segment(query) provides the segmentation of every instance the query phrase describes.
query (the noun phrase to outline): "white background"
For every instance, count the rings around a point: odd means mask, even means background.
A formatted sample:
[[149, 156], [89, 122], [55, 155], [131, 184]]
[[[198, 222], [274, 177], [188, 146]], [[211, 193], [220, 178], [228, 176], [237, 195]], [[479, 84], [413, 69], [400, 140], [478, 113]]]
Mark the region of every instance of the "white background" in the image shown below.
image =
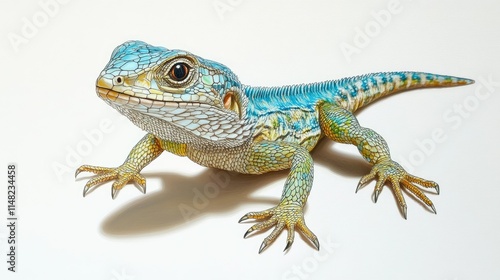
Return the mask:
[[[70, 1], [66, 3], [43, 1], [2, 1], [0, 9], [1, 113], [1, 174], [6, 174], [7, 164], [14, 161], [18, 166], [18, 273], [9, 273], [5, 261], [0, 267], [2, 279], [260, 279], [500, 279], [500, 205], [499, 170], [500, 73], [498, 69], [500, 40], [499, 1], [283, 1], [247, 1], [239, 0], [197, 1]], [[149, 188], [144, 196], [131, 185], [122, 190], [116, 200], [111, 199], [109, 182], [83, 199], [81, 190], [89, 177], [82, 174], [76, 182], [72, 172], [82, 163], [114, 167], [122, 163], [131, 148], [145, 134], [96, 97], [94, 87], [95, 79], [108, 60], [114, 47], [130, 39], [139, 39], [155, 45], [188, 50], [203, 57], [222, 62], [233, 70], [246, 85], [280, 85], [319, 81], [379, 71], [418, 70], [474, 78], [477, 84], [458, 88], [418, 90], [384, 99], [358, 114], [361, 124], [379, 132], [389, 143], [393, 157], [417, 175], [440, 182], [441, 195], [429, 194], [439, 213], [435, 215], [407, 195], [408, 220], [403, 220], [389, 186], [385, 187], [376, 205], [371, 199], [373, 184], [354, 194], [358, 179], [370, 170], [352, 146], [323, 142], [315, 152], [315, 181], [305, 212], [306, 222], [319, 238], [322, 246], [318, 254], [299, 234], [289, 253], [283, 253], [286, 233], [262, 254], [256, 254], [265, 234], [257, 234], [245, 240], [242, 235], [252, 223], [236, 223], [243, 214], [275, 206], [280, 196], [286, 172], [255, 176], [230, 174], [201, 167], [189, 161], [166, 153], [143, 170]], [[0, 226], [0, 251], [6, 260], [7, 244], [7, 227]], [[2, 191], [0, 197], [0, 216], [7, 225], [6, 192]], [[181, 214], [180, 207], [196, 209], [188, 221]], [[348, 45], [358, 49], [347, 56], [340, 47]], [[442, 136], [429, 141], [435, 133]], [[223, 181], [214, 179], [214, 171]], [[55, 3], [46, 8], [41, 3]]]

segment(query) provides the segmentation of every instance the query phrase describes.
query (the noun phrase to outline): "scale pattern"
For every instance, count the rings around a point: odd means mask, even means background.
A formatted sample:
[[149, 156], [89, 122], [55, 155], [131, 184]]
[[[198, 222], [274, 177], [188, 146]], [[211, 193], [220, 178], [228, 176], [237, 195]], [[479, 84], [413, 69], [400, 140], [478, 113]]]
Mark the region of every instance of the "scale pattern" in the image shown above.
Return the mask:
[[403, 167], [391, 159], [389, 148], [385, 140], [376, 132], [359, 124], [353, 113], [358, 109], [384, 96], [407, 90], [419, 88], [456, 86], [471, 84], [473, 80], [450, 76], [419, 72], [384, 72], [316, 83], [276, 87], [254, 87], [241, 84], [236, 75], [224, 65], [195, 55], [186, 51], [155, 47], [140, 41], [129, 41], [117, 47], [112, 54], [110, 60], [97, 79], [96, 86], [97, 95], [148, 133], [133, 148], [123, 164], [115, 168], [84, 165], [77, 169], [76, 174], [85, 171], [97, 174], [85, 184], [84, 196], [104, 182], [113, 181], [112, 190], [113, 199], [128, 182], [136, 182], [145, 193], [145, 179], [139, 172], [164, 151], [187, 157], [201, 165], [249, 174], [259, 174], [279, 170], [290, 169], [279, 204], [267, 210], [247, 213], [239, 220], [256, 219], [260, 220], [245, 233], [245, 238], [252, 232], [275, 227], [262, 243], [259, 252], [267, 248], [285, 228], [288, 232], [286, 250], [293, 244], [295, 231], [301, 231], [314, 247], [319, 249], [318, 239], [305, 223], [303, 210], [313, 184], [313, 160], [309, 153], [321, 138], [325, 137], [337, 142], [355, 145], [363, 158], [373, 166], [371, 172], [360, 179], [357, 190], [372, 180], [376, 180], [374, 192], [375, 202], [385, 183], [390, 183], [405, 219], [407, 212], [402, 190], [406, 189], [436, 213], [435, 207], [429, 198], [423, 193], [422, 188], [430, 188], [440, 192], [437, 183], [414, 176], [405, 171]]

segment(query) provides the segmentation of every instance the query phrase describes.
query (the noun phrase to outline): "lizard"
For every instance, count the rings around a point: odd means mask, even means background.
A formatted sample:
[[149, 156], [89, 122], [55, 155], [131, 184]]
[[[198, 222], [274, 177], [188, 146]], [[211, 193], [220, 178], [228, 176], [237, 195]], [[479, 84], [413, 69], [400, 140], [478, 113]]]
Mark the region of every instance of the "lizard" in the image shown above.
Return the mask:
[[112, 198], [128, 183], [135, 183], [142, 192], [146, 193], [146, 180], [139, 172], [164, 151], [186, 157], [203, 166], [247, 174], [260, 174], [272, 171], [289, 169], [280, 200], [277, 206], [265, 210], [246, 213], [238, 222], [252, 219], [256, 222], [244, 235], [244, 239], [251, 233], [273, 229], [260, 246], [259, 253], [269, 247], [286, 228], [287, 233], [285, 252], [293, 244], [295, 231], [301, 232], [318, 251], [320, 246], [318, 239], [305, 223], [303, 210], [313, 184], [313, 160], [310, 153], [321, 138], [328, 138], [336, 142], [355, 145], [363, 158], [372, 165], [371, 171], [360, 179], [356, 191], [375, 180], [374, 197], [375, 203], [384, 185], [390, 185], [403, 216], [407, 219], [407, 206], [401, 190], [405, 190], [436, 214], [435, 206], [422, 190], [431, 188], [439, 195], [439, 185], [435, 182], [410, 174], [391, 157], [388, 145], [382, 136], [371, 129], [361, 126], [354, 114], [359, 109], [382, 97], [403, 91], [420, 88], [460, 86], [475, 83], [472, 79], [421, 72], [403, 71], [375, 73], [321, 82], [274, 87], [255, 87], [242, 84], [234, 73], [223, 64], [200, 57], [187, 51], [154, 46], [141, 41], [128, 41], [115, 48], [109, 61], [98, 77], [96, 83], [96, 92], [99, 97], [147, 133], [132, 149], [121, 166], [115, 167], [106, 167], [83, 165], [76, 170], [75, 177], [81, 172], [94, 173], [83, 188], [83, 197], [105, 182], [114, 181], [111, 188]]

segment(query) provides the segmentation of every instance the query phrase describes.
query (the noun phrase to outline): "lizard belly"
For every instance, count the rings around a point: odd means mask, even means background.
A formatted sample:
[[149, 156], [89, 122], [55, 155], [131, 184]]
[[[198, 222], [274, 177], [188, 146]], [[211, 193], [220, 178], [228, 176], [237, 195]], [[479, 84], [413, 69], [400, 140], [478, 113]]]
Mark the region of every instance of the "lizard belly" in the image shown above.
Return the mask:
[[281, 141], [298, 144], [310, 151], [313, 149], [321, 137], [321, 131], [318, 119], [318, 115], [315, 110], [295, 109], [290, 109], [286, 111], [273, 112], [260, 117], [257, 121], [253, 135], [254, 142], [265, 140], [272, 141]]
[[193, 161], [203, 166], [215, 168], [242, 173], [249, 173], [247, 169], [247, 159], [251, 151], [251, 142], [247, 142], [242, 145], [235, 147], [225, 148], [219, 147], [201, 148], [188, 145], [187, 152], [187, 157]]

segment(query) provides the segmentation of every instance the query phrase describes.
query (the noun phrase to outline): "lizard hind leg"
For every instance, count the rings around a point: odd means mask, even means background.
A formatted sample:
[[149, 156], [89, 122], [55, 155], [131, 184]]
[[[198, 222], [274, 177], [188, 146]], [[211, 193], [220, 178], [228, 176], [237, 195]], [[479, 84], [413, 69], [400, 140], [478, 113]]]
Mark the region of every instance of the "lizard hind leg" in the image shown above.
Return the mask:
[[401, 165], [391, 159], [389, 148], [385, 140], [381, 136], [371, 129], [360, 126], [355, 116], [349, 111], [334, 104], [324, 102], [319, 105], [319, 111], [320, 125], [323, 133], [331, 139], [337, 142], [355, 145], [366, 161], [373, 165], [371, 172], [361, 178], [357, 187], [356, 191], [372, 180], [376, 180], [374, 192], [374, 201], [376, 202], [383, 187], [386, 182], [390, 183], [405, 220], [407, 216], [407, 206], [402, 191], [404, 188], [418, 200], [425, 204], [436, 214], [436, 210], [432, 202], [422, 191], [417, 185], [426, 188], [433, 188], [439, 194], [439, 186], [435, 182], [423, 179], [408, 173]]

